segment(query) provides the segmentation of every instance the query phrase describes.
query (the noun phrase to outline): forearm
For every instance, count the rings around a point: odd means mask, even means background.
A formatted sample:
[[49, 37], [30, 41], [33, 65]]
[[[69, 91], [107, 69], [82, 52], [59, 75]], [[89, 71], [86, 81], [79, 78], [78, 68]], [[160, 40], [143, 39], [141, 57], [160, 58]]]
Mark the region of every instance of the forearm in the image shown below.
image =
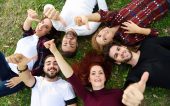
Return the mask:
[[[19, 74], [20, 79], [29, 87], [30, 87], [35, 83], [35, 79], [34, 78], [28, 69], [27, 70], [20, 73]], [[25, 69], [26, 65], [18, 65], [18, 70], [22, 70]]]
[[66, 78], [68, 78], [72, 76], [73, 75], [73, 71], [71, 67], [64, 59], [58, 50], [56, 49], [53, 53], [59, 66], [61, 71]]
[[147, 36], [148, 35], [151, 33], [151, 29], [149, 28], [143, 28], [139, 27], [141, 28], [137, 31], [138, 34], [142, 34]]
[[26, 31], [30, 29], [32, 24], [32, 20], [31, 20], [27, 17], [23, 25], [23, 29]]
[[99, 22], [101, 18], [100, 14], [98, 13], [92, 13], [94, 14], [87, 15], [85, 16], [89, 19], [87, 20], [90, 21]]

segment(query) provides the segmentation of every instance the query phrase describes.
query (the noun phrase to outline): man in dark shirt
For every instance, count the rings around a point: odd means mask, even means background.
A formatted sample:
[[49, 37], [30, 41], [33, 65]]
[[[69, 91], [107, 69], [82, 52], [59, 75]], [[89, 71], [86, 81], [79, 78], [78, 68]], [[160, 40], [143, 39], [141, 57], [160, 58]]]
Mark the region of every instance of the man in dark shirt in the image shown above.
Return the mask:
[[[141, 76], [142, 75], [144, 71], [148, 71], [150, 76], [149, 77], [147, 84], [148, 86], [157, 87], [170, 88], [169, 82], [170, 78], [169, 76], [170, 72], [169, 70], [170, 64], [170, 37], [160, 37], [156, 38], [149, 38], [145, 40], [142, 43], [140, 48], [139, 49], [136, 53], [129, 50], [128, 49], [128, 48], [124, 46], [112, 45], [107, 47], [109, 52], [105, 53], [118, 64], [125, 63], [130, 64], [132, 67], [132, 69], [128, 74], [127, 80], [125, 84], [125, 87], [131, 83], [139, 81]], [[106, 49], [105, 49], [106, 51], [108, 50]]]

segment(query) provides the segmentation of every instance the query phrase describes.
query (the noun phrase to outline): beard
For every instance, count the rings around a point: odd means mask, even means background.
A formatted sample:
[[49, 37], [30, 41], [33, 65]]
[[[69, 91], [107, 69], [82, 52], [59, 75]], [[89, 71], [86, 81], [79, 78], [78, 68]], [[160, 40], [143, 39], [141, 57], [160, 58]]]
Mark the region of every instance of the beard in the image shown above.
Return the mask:
[[122, 61], [122, 63], [126, 63], [130, 61], [131, 60], [133, 56], [132, 55], [132, 50], [131, 52], [128, 48], [128, 52], [130, 53], [130, 57]]
[[[58, 70], [56, 68], [52, 67], [53, 68], [48, 69], [46, 73], [46, 71], [44, 71], [45, 76], [51, 79], [55, 78], [58, 74]], [[56, 71], [52, 73], [53, 74], [47, 72], [50, 71], [52, 69]]]

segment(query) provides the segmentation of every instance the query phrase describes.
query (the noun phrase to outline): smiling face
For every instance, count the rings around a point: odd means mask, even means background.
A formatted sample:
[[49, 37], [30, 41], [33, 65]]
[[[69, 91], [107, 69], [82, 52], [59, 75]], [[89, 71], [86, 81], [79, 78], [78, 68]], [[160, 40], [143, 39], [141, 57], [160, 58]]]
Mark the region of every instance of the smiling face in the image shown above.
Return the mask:
[[62, 51], [67, 52], [72, 52], [76, 51], [77, 45], [77, 36], [75, 32], [73, 31], [68, 31], [64, 36], [62, 42], [62, 48], [61, 46]]
[[100, 31], [96, 37], [96, 42], [101, 45], [105, 45], [113, 41], [114, 34], [113, 31], [110, 30], [110, 28], [106, 27], [104, 28]]
[[59, 67], [56, 61], [55, 57], [48, 57], [45, 61], [44, 65], [44, 69], [45, 77], [52, 79], [56, 77], [57, 77], [58, 71], [59, 73]]
[[105, 84], [104, 86], [106, 79], [105, 74], [102, 67], [98, 65], [95, 65], [91, 67], [89, 77], [89, 82], [91, 83], [93, 90], [99, 90], [103, 88], [104, 88]]
[[117, 62], [122, 63], [123, 62], [127, 62], [132, 59], [132, 53], [127, 47], [123, 46], [120, 46], [114, 45], [110, 48], [109, 52], [109, 56]]
[[38, 24], [35, 30], [37, 36], [42, 37], [40, 36], [44, 36], [49, 33], [52, 27], [52, 23], [50, 19], [46, 18], [44, 19], [40, 22]]

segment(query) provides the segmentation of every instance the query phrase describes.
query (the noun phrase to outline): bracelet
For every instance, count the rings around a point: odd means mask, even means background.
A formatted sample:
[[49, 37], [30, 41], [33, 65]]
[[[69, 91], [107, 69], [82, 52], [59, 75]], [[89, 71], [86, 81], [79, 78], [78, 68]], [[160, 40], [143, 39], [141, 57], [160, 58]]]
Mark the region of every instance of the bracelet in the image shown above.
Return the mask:
[[26, 65], [26, 68], [22, 70], [18, 69], [18, 66], [17, 69], [19, 72], [20, 73], [25, 71], [28, 70], [28, 65]]

